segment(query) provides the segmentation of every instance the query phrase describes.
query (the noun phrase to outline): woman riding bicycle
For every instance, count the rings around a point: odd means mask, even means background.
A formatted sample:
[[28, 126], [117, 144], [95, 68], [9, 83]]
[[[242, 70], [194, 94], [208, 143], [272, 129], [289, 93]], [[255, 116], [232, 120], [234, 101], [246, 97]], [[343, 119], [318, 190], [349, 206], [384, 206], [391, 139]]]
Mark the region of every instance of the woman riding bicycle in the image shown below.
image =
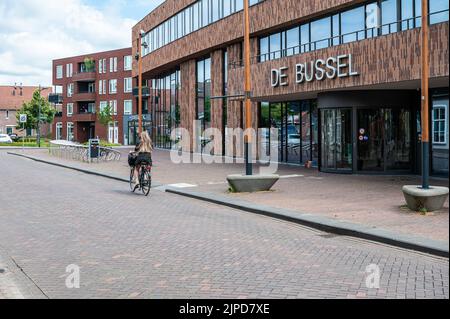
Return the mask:
[[147, 131], [145, 131], [139, 134], [140, 144], [136, 145], [135, 152], [130, 154], [129, 162], [130, 166], [135, 168], [134, 171], [134, 177], [132, 183], [136, 189], [138, 185], [139, 175], [141, 165], [145, 164], [146, 165], [152, 165], [152, 154], [153, 150], [152, 141]]

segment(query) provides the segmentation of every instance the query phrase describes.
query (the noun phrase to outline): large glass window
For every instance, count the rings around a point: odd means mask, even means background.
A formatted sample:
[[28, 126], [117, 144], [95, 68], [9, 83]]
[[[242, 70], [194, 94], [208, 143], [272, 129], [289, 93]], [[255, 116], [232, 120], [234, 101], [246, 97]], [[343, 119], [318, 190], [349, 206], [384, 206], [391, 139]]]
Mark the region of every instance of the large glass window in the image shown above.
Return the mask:
[[232, 2], [234, 2], [234, 0], [223, 0], [223, 16], [226, 17], [230, 15], [232, 11]]
[[[143, 51], [144, 55], [148, 54], [159, 48], [195, 31], [202, 27], [206, 26], [232, 14], [243, 10], [243, 0], [199, 0], [178, 13], [152, 30], [149, 31], [150, 36], [149, 41], [151, 45], [149, 48]], [[254, 5], [265, 0], [250, 0], [249, 4]]]
[[271, 54], [270, 55], [270, 59], [277, 59], [281, 58], [281, 34], [279, 33], [277, 33], [270, 36], [270, 50]]
[[[199, 60], [197, 63], [197, 103], [196, 118], [201, 122], [202, 130], [203, 131], [211, 127], [211, 60], [212, 59], [208, 58], [203, 60]], [[206, 141], [202, 141], [202, 147], [208, 142]]]
[[[268, 60], [328, 47], [332, 45], [337, 45], [374, 37], [412, 28], [420, 27], [421, 5], [421, 0], [381, 0], [383, 1], [370, 3], [351, 9], [336, 13], [334, 15], [317, 20], [280, 32], [260, 38], [260, 63]], [[430, 24], [448, 21], [448, 1], [436, 0], [430, 0]], [[282, 55], [277, 53], [281, 46]], [[294, 48], [300, 44], [300, 50]]]
[[299, 52], [299, 42], [300, 40], [299, 27], [295, 27], [286, 31], [286, 42], [285, 55], [288, 56], [292, 55], [300, 53]]
[[[433, 24], [441, 22], [448, 21], [449, 17], [449, 1], [447, 0], [430, 0], [429, 3], [430, 20], [430, 24]], [[446, 9], [446, 12], [442, 12], [440, 11], [445, 11]]]
[[327, 17], [322, 19], [311, 22], [311, 40], [314, 50], [329, 47], [330, 43], [329, 39], [331, 38], [331, 18]]
[[363, 39], [365, 38], [365, 31], [360, 31], [365, 29], [365, 7], [359, 7], [357, 8], [341, 13], [341, 33], [343, 34], [342, 38], [342, 42], [346, 43]]
[[381, 2], [382, 22], [382, 33], [383, 35], [395, 32], [397, 32], [398, 13], [397, 0], [384, 0]]
[[260, 62], [264, 62], [268, 60], [269, 58], [269, 38], [267, 37], [260, 39]]
[[307, 52], [311, 50], [310, 43], [310, 29], [309, 24], [305, 24], [300, 27], [301, 33], [301, 53]]
[[220, 19], [220, 1], [218, 0], [211, 0], [212, 6], [212, 22], [214, 22]]
[[414, 28], [414, 0], [401, 0], [401, 18], [402, 22], [401, 26], [402, 30], [406, 30], [409, 29]]

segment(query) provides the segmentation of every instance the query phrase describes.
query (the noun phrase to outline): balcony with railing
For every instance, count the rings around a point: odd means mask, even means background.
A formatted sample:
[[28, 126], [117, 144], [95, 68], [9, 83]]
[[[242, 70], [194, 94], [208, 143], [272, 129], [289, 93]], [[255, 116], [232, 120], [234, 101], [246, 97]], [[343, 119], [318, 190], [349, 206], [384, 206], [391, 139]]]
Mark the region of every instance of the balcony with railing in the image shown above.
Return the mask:
[[90, 64], [85, 62], [79, 64], [77, 70], [78, 71], [73, 74], [73, 80], [79, 82], [86, 82], [95, 81], [96, 79], [96, 74], [95, 61]]

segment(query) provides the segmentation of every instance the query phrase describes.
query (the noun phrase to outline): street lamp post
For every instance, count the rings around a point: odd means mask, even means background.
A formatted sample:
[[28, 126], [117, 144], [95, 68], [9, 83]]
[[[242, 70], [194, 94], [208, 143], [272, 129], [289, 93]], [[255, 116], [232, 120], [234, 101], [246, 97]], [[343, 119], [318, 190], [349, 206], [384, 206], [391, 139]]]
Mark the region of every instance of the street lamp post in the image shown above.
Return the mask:
[[244, 74], [245, 81], [244, 85], [245, 89], [245, 101], [246, 127], [247, 133], [244, 138], [245, 150], [246, 175], [250, 176], [253, 175], [252, 154], [251, 155], [252, 145], [252, 137], [249, 133], [252, 126], [251, 101], [251, 89], [250, 66], [250, 31], [249, 8], [249, 0], [244, 0], [244, 62], [245, 76]]
[[138, 93], [138, 132], [139, 134], [143, 132], [143, 99], [142, 88], [143, 90], [142, 84], [143, 80], [142, 69], [142, 47], [147, 48], [148, 44], [144, 41], [143, 43], [142, 39], [145, 35], [145, 31], [141, 30], [139, 33], [137, 42], [138, 48], [138, 52], [136, 56], [136, 57], [138, 61]]
[[429, 180], [429, 156], [430, 148], [429, 125], [429, 45], [428, 41], [429, 35], [428, 12], [428, 0], [422, 0], [421, 43], [421, 82], [421, 90], [422, 94], [421, 101], [422, 133], [422, 189], [430, 189]]

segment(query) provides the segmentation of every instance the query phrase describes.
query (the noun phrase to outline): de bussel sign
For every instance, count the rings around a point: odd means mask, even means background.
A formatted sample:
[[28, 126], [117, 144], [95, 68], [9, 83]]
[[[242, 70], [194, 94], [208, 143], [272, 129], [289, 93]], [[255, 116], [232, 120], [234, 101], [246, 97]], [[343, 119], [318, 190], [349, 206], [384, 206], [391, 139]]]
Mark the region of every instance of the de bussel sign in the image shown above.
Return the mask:
[[[293, 72], [287, 67], [276, 68], [271, 70], [271, 87], [288, 86], [293, 82], [297, 84], [301, 84], [306, 82], [321, 81], [328, 79], [333, 80], [331, 79], [359, 76], [358, 72], [354, 70], [352, 54], [348, 54], [344, 55], [340, 55], [335, 57], [329, 57], [326, 59], [318, 59], [314, 61], [296, 64], [294, 72]], [[296, 79], [294, 81], [290, 78]]]

